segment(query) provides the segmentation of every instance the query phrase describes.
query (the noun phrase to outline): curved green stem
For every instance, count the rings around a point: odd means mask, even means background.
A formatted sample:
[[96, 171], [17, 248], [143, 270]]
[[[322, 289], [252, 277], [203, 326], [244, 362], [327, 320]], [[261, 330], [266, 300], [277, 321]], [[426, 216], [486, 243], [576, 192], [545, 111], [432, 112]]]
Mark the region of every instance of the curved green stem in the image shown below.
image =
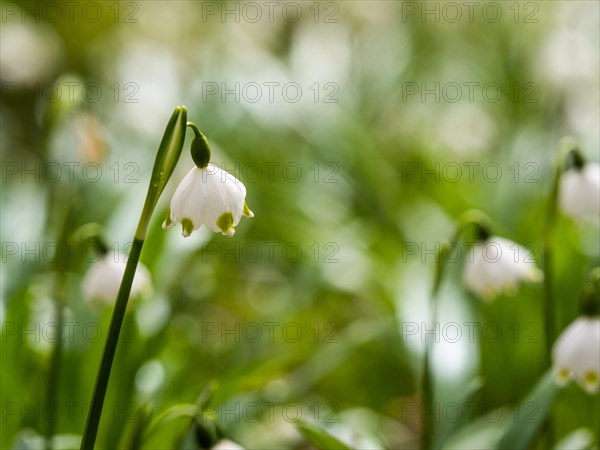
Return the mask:
[[201, 132], [199, 128], [194, 122], [188, 121], [186, 125], [187, 127], [191, 128], [194, 133], [194, 137], [197, 139], [201, 138], [204, 136], [202, 132]]

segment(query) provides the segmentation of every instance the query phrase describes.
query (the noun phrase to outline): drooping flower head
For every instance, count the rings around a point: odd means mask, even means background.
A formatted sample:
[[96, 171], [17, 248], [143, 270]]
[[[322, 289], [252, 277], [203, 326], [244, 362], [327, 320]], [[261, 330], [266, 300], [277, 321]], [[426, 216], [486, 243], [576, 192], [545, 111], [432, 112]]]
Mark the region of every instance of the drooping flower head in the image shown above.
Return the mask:
[[580, 298], [580, 308], [582, 315], [569, 325], [558, 338], [552, 349], [553, 369], [555, 381], [560, 385], [564, 385], [573, 378], [588, 392], [593, 394], [599, 390], [600, 384], [600, 268], [596, 268], [591, 274], [590, 279], [583, 288]]
[[560, 209], [564, 214], [576, 219], [580, 219], [591, 216], [600, 217], [600, 164], [596, 163], [586, 163], [580, 167], [574, 166], [566, 171], [562, 176], [560, 183], [560, 187], [558, 199]]
[[[126, 267], [126, 256], [122, 254], [114, 254], [109, 252], [104, 254], [99, 261], [92, 264], [83, 278], [82, 287], [84, 298], [88, 303], [96, 306], [103, 305], [114, 305]], [[130, 296], [133, 298], [152, 292], [152, 285], [150, 273], [144, 265], [139, 262], [134, 278]]]
[[526, 281], [537, 282], [542, 278], [542, 272], [536, 267], [532, 253], [527, 249], [512, 241], [498, 236], [490, 236], [475, 244], [472, 248], [463, 273], [464, 282], [468, 289], [472, 291], [485, 300], [490, 301], [496, 296], [502, 293], [514, 294], [519, 283]]
[[600, 317], [581, 316], [569, 325], [558, 338], [553, 348], [552, 356], [553, 356], [555, 380], [561, 385], [565, 385], [571, 378], [575, 378], [587, 392], [593, 393], [597, 391], [600, 383]]
[[210, 230], [232, 237], [242, 216], [253, 217], [254, 215], [245, 202], [246, 189], [242, 182], [232, 175], [213, 164], [209, 164], [210, 156], [210, 148], [204, 135], [192, 124], [196, 136], [192, 142], [192, 154], [196, 167], [191, 169], [178, 186], [171, 201], [169, 215], [163, 224], [163, 228], [168, 228], [177, 223], [182, 223], [182, 233], [185, 238], [204, 223]]

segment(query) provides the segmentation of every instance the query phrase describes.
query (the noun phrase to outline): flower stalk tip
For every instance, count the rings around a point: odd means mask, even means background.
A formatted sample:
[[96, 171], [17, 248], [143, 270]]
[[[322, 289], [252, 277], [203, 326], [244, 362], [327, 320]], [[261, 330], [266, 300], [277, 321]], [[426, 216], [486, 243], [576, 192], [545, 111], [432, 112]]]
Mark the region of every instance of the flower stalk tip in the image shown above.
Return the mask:
[[485, 241], [493, 235], [493, 227], [491, 219], [486, 214], [479, 210], [475, 209], [471, 209], [462, 214], [459, 219], [459, 227], [458, 234], [460, 234], [469, 226], [473, 226], [475, 229], [475, 234], [478, 241]]
[[572, 148], [567, 154], [565, 164], [565, 170], [573, 169], [580, 170], [584, 167], [585, 163], [585, 159], [581, 153], [578, 148]]
[[597, 267], [590, 272], [590, 275], [580, 294], [579, 305], [580, 311], [582, 315], [592, 317], [600, 315], [600, 267]]

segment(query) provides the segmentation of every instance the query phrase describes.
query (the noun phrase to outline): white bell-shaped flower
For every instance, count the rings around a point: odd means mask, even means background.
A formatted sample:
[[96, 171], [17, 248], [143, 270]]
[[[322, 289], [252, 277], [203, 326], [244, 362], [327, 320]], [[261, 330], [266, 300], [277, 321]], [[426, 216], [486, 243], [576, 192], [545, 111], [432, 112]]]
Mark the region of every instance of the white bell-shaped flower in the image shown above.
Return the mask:
[[[116, 254], [109, 252], [102, 256], [100, 260], [92, 264], [85, 275], [82, 284], [82, 289], [85, 301], [94, 305], [114, 305], [117, 295], [126, 267], [126, 256], [122, 254]], [[132, 286], [130, 296], [132, 298], [150, 294], [153, 290], [150, 273], [144, 265], [139, 263], [137, 267]]]
[[573, 167], [562, 174], [558, 198], [559, 207], [563, 213], [575, 219], [581, 219], [587, 216], [593, 216], [600, 217], [600, 164], [596, 163], [588, 163], [580, 167]]
[[581, 316], [569, 325], [558, 338], [552, 350], [554, 376], [558, 384], [564, 385], [573, 377], [579, 382], [584, 389], [590, 393], [594, 393], [598, 390], [600, 383], [600, 318], [596, 316]]
[[229, 236], [233, 236], [235, 228], [243, 215], [249, 217], [254, 216], [245, 203], [246, 189], [242, 182], [227, 172], [212, 164], [202, 168], [195, 167], [186, 175], [177, 188], [170, 203], [170, 211], [169, 215], [163, 224], [163, 228], [167, 228], [177, 223], [182, 223], [182, 236], [187, 237], [204, 223], [211, 230]]
[[487, 239], [474, 245], [471, 249], [463, 274], [464, 282], [468, 289], [479, 295], [483, 299], [489, 301], [501, 293], [513, 294], [520, 282], [525, 281], [538, 282], [542, 277], [542, 272], [536, 267], [532, 253], [525, 248], [510, 240], [495, 236], [491, 236]]

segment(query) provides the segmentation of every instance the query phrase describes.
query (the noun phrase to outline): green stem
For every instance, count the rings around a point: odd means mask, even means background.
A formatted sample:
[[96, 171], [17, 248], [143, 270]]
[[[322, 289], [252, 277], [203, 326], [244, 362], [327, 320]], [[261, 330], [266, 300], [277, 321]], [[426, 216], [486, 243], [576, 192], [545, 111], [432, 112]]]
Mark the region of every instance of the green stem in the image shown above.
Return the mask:
[[558, 163], [554, 176], [545, 223], [543, 239], [543, 264], [544, 278], [543, 282], [544, 300], [545, 347], [546, 368], [551, 366], [551, 351], [552, 345], [555, 339], [555, 329], [556, 325], [555, 312], [555, 300], [553, 290], [554, 281], [552, 260], [553, 252], [552, 237], [553, 237], [557, 214], [557, 201], [560, 181], [560, 177], [562, 172], [562, 164]]
[[576, 142], [570, 137], [566, 137], [561, 141], [557, 157], [555, 163], [555, 170], [550, 195], [543, 234], [543, 246], [544, 294], [545, 348], [546, 364], [548, 368], [552, 365], [551, 354], [552, 346], [556, 338], [556, 304], [553, 291], [554, 279], [554, 275], [552, 262], [553, 252], [553, 239], [554, 231], [558, 214], [558, 198], [562, 173], [566, 170], [572, 168], [579, 170], [584, 166], [585, 160], [577, 148]]
[[[58, 396], [58, 387], [60, 363], [62, 358], [63, 344], [62, 334], [63, 312], [64, 309], [62, 301], [57, 301], [54, 306], [55, 308], [55, 321], [59, 330], [58, 339], [53, 347], [52, 352], [49, 369], [49, 373], [46, 398], [47, 398], [47, 406], [56, 405]], [[56, 421], [49, 419], [45, 437], [46, 447], [49, 450], [53, 449], [53, 437], [55, 433], [56, 425]]]
[[128, 258], [124, 275], [117, 296], [116, 304], [111, 319], [107, 340], [105, 345], [99, 370], [97, 376], [91, 403], [91, 408], [87, 420], [81, 445], [81, 449], [93, 450], [98, 429], [111, 370], [126, 309], [134, 277], [139, 260], [140, 255], [144, 242], [143, 240], [134, 239]]
[[[561, 176], [565, 167], [565, 163], [572, 153], [576, 152], [574, 143], [567, 139], [562, 141], [562, 148], [560, 149], [553, 178], [543, 234], [543, 269], [544, 275], [543, 284], [544, 300], [543, 309], [545, 336], [545, 365], [548, 369], [552, 364], [552, 346], [556, 338], [556, 303], [553, 288], [554, 284], [553, 257], [553, 238], [558, 212], [558, 206], [557, 208]], [[552, 411], [548, 411], [543, 428], [546, 440], [545, 445], [549, 448], [554, 448], [554, 430], [552, 416]]]

